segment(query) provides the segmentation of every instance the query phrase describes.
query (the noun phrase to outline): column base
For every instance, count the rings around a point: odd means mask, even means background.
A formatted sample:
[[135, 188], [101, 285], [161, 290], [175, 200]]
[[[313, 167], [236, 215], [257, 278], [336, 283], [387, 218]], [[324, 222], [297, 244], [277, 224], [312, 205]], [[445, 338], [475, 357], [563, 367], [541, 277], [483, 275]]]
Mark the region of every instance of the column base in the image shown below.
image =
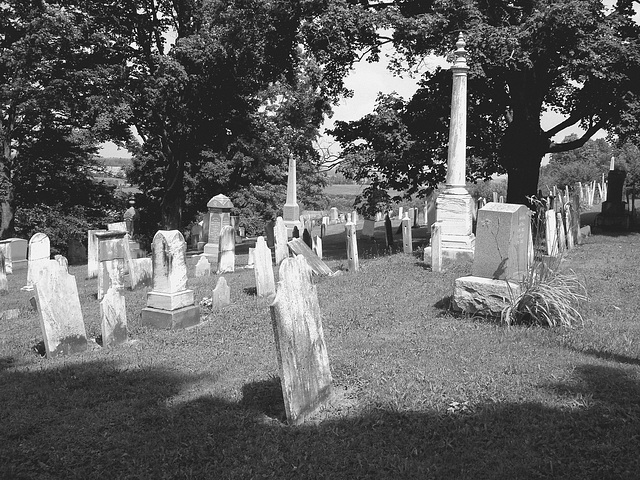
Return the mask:
[[171, 311], [163, 310], [150, 307], [143, 308], [142, 311], [141, 325], [161, 329], [172, 329], [172, 330], [184, 328], [196, 325], [200, 322], [200, 311], [199, 306], [194, 305], [181, 308]]

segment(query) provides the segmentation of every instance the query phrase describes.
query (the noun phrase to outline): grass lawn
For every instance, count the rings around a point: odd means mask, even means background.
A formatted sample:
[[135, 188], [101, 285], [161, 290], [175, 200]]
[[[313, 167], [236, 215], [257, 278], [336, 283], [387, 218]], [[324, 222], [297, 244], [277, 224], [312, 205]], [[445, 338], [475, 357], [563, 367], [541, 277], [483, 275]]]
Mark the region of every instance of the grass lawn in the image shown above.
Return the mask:
[[[26, 271], [9, 276], [10, 294], [0, 297], [0, 311], [19, 307], [19, 318], [0, 322], [0, 479], [81, 479], [94, 478], [195, 479], [259, 478], [294, 479], [415, 478], [460, 479], [573, 478], [577, 479], [638, 478], [640, 467], [640, 323], [637, 305], [640, 291], [640, 234], [594, 236], [567, 254], [562, 265], [584, 278], [591, 301], [584, 306], [585, 326], [574, 330], [498, 326], [495, 322], [453, 314], [445, 308], [456, 277], [470, 273], [470, 264], [459, 264], [434, 274], [418, 255], [385, 254], [381, 222], [374, 241], [359, 240], [361, 272], [316, 280], [334, 383], [334, 399], [308, 423], [297, 428], [286, 425], [268, 304], [254, 296], [254, 271], [242, 269], [225, 276], [232, 290], [232, 306], [211, 314], [201, 325], [184, 331], [157, 331], [139, 326], [146, 291], [125, 291], [131, 342], [106, 351], [96, 344], [86, 353], [52, 360], [40, 356], [33, 348], [42, 340], [38, 315], [29, 308], [30, 294], [19, 290], [26, 282]], [[96, 280], [86, 280], [86, 266], [70, 267], [77, 280], [88, 337], [100, 335]], [[333, 270], [346, 267], [341, 226], [335, 226], [324, 244]], [[189, 287], [195, 289], [197, 299], [210, 295], [217, 278], [189, 278]], [[414, 246], [426, 245], [425, 232], [417, 230]], [[246, 245], [240, 246], [237, 265], [246, 264]]]

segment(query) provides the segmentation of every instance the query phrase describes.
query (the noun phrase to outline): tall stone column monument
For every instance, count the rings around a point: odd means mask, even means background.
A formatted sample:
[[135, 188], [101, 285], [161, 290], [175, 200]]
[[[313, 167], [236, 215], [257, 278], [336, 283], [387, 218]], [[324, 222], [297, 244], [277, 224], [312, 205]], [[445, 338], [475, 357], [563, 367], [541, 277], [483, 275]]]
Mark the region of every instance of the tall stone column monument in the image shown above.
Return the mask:
[[284, 223], [287, 229], [287, 233], [288, 237], [291, 237], [293, 232], [293, 228], [297, 226], [300, 231], [303, 231], [300, 223], [300, 210], [297, 201], [297, 189], [296, 160], [294, 155], [290, 155], [289, 161], [288, 172], [287, 195], [285, 204], [283, 207], [283, 217]]
[[455, 61], [451, 69], [453, 73], [453, 81], [447, 169], [446, 184], [444, 192], [439, 196], [436, 202], [436, 218], [441, 226], [441, 246], [443, 257], [456, 258], [460, 255], [473, 255], [475, 244], [475, 237], [473, 233], [473, 200], [466, 189], [465, 184], [466, 158], [467, 85], [467, 74], [468, 70], [464, 38], [461, 32], [456, 44]]

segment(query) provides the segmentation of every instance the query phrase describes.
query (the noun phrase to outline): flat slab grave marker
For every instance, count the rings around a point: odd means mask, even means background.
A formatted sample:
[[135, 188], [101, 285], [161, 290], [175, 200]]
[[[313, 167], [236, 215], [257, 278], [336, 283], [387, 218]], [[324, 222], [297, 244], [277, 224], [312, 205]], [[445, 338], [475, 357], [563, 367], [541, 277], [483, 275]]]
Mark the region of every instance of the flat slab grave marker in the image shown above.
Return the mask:
[[142, 310], [141, 325], [146, 325], [157, 328], [166, 328], [173, 329], [182, 328], [198, 324], [200, 320], [200, 313], [199, 306], [195, 305], [194, 291], [186, 289], [187, 277], [186, 252], [186, 243], [181, 233], [177, 230], [165, 231], [156, 232], [152, 242], [153, 284], [152, 291], [147, 293], [147, 307]]
[[530, 210], [524, 205], [491, 202], [478, 211], [475, 252], [472, 270], [474, 276], [500, 280], [505, 279], [519, 281], [528, 273], [528, 243], [530, 236]]
[[47, 260], [35, 285], [37, 307], [47, 356], [49, 358], [81, 352], [87, 350], [87, 341], [75, 276], [70, 275], [56, 260]]
[[332, 380], [323, 332], [321, 314], [315, 286], [311, 283], [311, 269], [302, 256], [297, 257], [285, 259], [280, 266], [278, 289], [274, 302], [270, 307], [286, 414], [289, 423], [295, 425], [303, 423], [307, 417], [317, 410], [331, 396]]
[[324, 275], [333, 275], [331, 269], [306, 245], [302, 239], [298, 238], [294, 238], [288, 242], [289, 249], [296, 255], [301, 255], [308, 263], [314, 273], [321, 276]]

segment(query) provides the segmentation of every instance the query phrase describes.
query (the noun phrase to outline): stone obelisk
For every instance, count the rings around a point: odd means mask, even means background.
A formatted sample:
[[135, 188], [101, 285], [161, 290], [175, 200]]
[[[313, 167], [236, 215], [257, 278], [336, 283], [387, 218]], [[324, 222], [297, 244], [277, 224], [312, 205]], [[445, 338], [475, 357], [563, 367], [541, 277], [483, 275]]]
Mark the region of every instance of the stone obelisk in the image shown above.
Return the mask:
[[297, 202], [297, 189], [296, 166], [296, 160], [294, 155], [290, 155], [289, 161], [288, 172], [287, 194], [285, 204], [283, 208], [283, 218], [287, 231], [288, 237], [291, 237], [295, 226], [301, 231], [299, 206]]
[[436, 202], [436, 217], [441, 226], [441, 245], [443, 257], [456, 258], [460, 255], [473, 255], [475, 243], [475, 237], [473, 233], [473, 200], [466, 189], [465, 184], [466, 158], [467, 85], [467, 74], [468, 70], [464, 38], [461, 32], [456, 44], [455, 61], [451, 68], [453, 75], [453, 80], [447, 168], [446, 184], [444, 192], [439, 196]]

